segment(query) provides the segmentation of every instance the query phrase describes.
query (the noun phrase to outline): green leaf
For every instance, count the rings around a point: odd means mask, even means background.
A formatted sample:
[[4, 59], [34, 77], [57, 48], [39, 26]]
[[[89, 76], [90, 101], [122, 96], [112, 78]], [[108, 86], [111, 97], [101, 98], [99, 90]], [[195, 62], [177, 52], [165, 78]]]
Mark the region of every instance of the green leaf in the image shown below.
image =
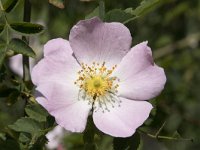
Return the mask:
[[44, 32], [44, 28], [43, 26], [39, 24], [35, 24], [26, 22], [23, 22], [19, 23], [11, 23], [10, 26], [13, 30], [23, 35], [29, 35], [41, 33], [43, 30]]
[[20, 39], [15, 39], [15, 38], [11, 40], [8, 47], [10, 49], [17, 53], [25, 55], [30, 57], [34, 57], [36, 56], [35, 53], [30, 46], [27, 45], [25, 41], [24, 43], [24, 41]]
[[46, 110], [41, 107], [40, 105], [36, 104], [32, 105], [30, 105], [25, 108], [25, 110], [28, 116], [33, 119], [40, 122], [45, 122], [47, 119], [48, 114]]
[[92, 12], [85, 17], [85, 19], [89, 19], [95, 17], [95, 16], [99, 16], [99, 7], [96, 7]]
[[105, 19], [107, 22], [119, 22], [123, 23], [128, 20], [132, 18], [134, 16], [132, 14], [128, 13], [123, 10], [119, 9], [113, 9], [115, 10], [110, 10], [112, 11], [107, 12]]
[[128, 9], [125, 11], [128, 12], [136, 16], [141, 16], [145, 14], [155, 8], [160, 1], [161, 0], [143, 0], [140, 5], [141, 6], [139, 6], [135, 9], [136, 10]]
[[8, 13], [12, 10], [13, 10], [13, 9], [16, 5], [18, 1], [19, 0], [6, 0], [6, 1], [3, 5], [4, 11]]
[[4, 29], [5, 25], [4, 24], [0, 24], [0, 34]]
[[0, 44], [0, 69], [6, 56], [6, 49], [7, 49], [5, 44]]
[[140, 7], [139, 5], [136, 9], [130, 8], [128, 8], [124, 10], [118, 9], [114, 9], [106, 13], [105, 20], [108, 22], [120, 22], [124, 24], [125, 24], [145, 14], [150, 11], [154, 8], [156, 7], [160, 0], [143, 0], [140, 5]]
[[49, 0], [49, 4], [50, 3], [55, 6], [62, 9], [65, 8], [64, 4], [64, 0]]
[[14, 124], [10, 125], [9, 124], [9, 128], [10, 128], [18, 132], [24, 132], [29, 133], [33, 135], [37, 132], [41, 131], [42, 127], [41, 124], [38, 124], [40, 123], [30, 118], [21, 118], [17, 120]]
[[125, 138], [114, 138], [113, 143], [113, 149], [116, 150], [137, 150], [140, 146], [140, 136], [138, 132], [134, 133], [131, 137]]
[[4, 141], [6, 140], [6, 134], [1, 132], [0, 133], [0, 139]]
[[19, 137], [19, 141], [22, 142], [29, 142], [31, 139], [30, 134], [24, 133], [20, 133]]

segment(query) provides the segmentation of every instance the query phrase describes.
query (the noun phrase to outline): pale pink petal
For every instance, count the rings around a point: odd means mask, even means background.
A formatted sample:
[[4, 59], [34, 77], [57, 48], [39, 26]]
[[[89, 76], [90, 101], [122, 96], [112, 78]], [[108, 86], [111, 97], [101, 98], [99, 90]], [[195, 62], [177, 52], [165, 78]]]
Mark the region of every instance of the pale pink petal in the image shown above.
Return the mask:
[[[38, 97], [37, 100], [44, 108], [46, 108], [49, 113], [53, 116], [54, 116], [57, 123], [58, 124], [67, 130], [73, 132], [83, 132], [86, 126], [87, 120], [89, 114], [91, 109], [91, 105], [88, 105], [85, 101], [81, 100], [62, 107], [58, 107], [57, 109], [57, 103], [56, 105], [54, 101], [55, 107], [55, 109], [53, 109], [52, 101], [49, 101], [43, 97]], [[68, 100], [67, 98], [66, 101]]]
[[115, 137], [128, 137], [132, 135], [139, 126], [141, 126], [148, 117], [152, 108], [151, 104], [145, 101], [140, 101], [130, 100], [125, 98], [121, 98], [122, 103], [120, 107], [118, 106], [115, 107], [110, 109], [110, 112], [106, 111], [102, 112], [102, 111], [93, 112], [93, 119], [95, 124], [98, 129], [105, 133]]
[[63, 127], [67, 130], [74, 132], [82, 132], [85, 128], [87, 120], [87, 118], [92, 106], [87, 103], [87, 101], [84, 101], [78, 98], [78, 88], [74, 88], [69, 86], [68, 87], [61, 84], [55, 83], [46, 83], [48, 84], [43, 84], [39, 85], [36, 89], [37, 90], [43, 94], [39, 96], [36, 99], [51, 115], [55, 117], [56, 121], [59, 125]]
[[44, 46], [44, 57], [52, 57], [50, 58], [61, 61], [63, 60], [64, 62], [65, 60], [64, 58], [68, 56], [68, 55], [73, 53], [73, 52], [70, 46], [68, 41], [64, 39], [60, 38], [56, 38], [58, 39], [53, 39], [48, 41]]
[[68, 106], [69, 107], [64, 107], [60, 109], [55, 110], [49, 113], [54, 116], [55, 116], [56, 121], [59, 125], [72, 132], [83, 132], [85, 129], [87, 121], [87, 119], [91, 109], [91, 105], [82, 100], [80, 100], [75, 103]]
[[[47, 83], [39, 85], [36, 89], [40, 95], [37, 95], [37, 99], [36, 100], [44, 107], [50, 112], [67, 106], [77, 102], [78, 100], [78, 96], [79, 88], [75, 86], [71, 85], [70, 87], [70, 85], [53, 82], [49, 83], [48, 81]], [[40, 97], [44, 97], [46, 99], [41, 99]], [[38, 98], [39, 96], [39, 100]]]
[[[36, 95], [38, 96], [36, 99], [51, 115], [55, 117], [57, 123], [61, 126], [68, 130], [75, 132], [81, 132], [84, 130], [87, 119], [88, 113], [90, 112], [91, 106], [85, 101], [79, 100], [78, 94], [79, 92], [79, 87], [74, 84], [78, 76], [77, 72], [80, 70], [80, 67], [76, 60], [72, 55], [72, 52], [69, 44], [66, 40], [60, 39], [55, 39], [50, 41], [45, 45], [44, 50], [44, 58], [34, 67], [31, 75], [33, 83], [37, 86], [36, 89], [40, 95]], [[77, 110], [80, 114], [78, 117]]]
[[113, 73], [113, 76], [117, 76], [120, 79], [118, 91], [118, 95], [129, 99], [146, 100], [153, 98], [159, 94], [163, 89], [166, 81], [166, 77], [163, 69], [154, 64], [151, 52], [151, 49], [147, 46], [147, 42], [144, 42], [139, 44], [132, 48], [130, 52], [124, 57], [119, 65]]
[[70, 44], [72, 48], [75, 55], [79, 61], [84, 63], [88, 63], [88, 64], [94, 61], [102, 63], [104, 60], [108, 66], [109, 65], [117, 64], [128, 51], [129, 51], [131, 43], [132, 40], [131, 35], [127, 27], [120, 23], [112, 22], [114, 23], [104, 23], [98, 18], [92, 18], [92, 19], [80, 21], [71, 30], [69, 38]]
[[42, 84], [40, 83], [52, 82], [56, 81], [65, 84], [73, 84], [73, 83], [77, 78], [77, 73], [80, 69], [81, 68], [74, 57], [73, 58], [71, 48], [68, 41], [61, 39], [56, 39], [49, 41], [44, 47], [44, 58], [36, 65], [34, 67], [31, 74], [32, 80], [35, 85]]

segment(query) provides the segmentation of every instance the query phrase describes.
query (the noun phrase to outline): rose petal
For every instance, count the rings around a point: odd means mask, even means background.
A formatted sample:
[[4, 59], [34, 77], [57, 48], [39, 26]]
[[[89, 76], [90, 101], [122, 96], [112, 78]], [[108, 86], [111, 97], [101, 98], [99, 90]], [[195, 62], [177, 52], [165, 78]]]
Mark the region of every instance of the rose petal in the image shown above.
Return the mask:
[[132, 39], [129, 30], [123, 24], [114, 22], [112, 23], [104, 23], [98, 18], [92, 18], [92, 19], [81, 21], [76, 24], [71, 30], [69, 38], [70, 44], [75, 54], [75, 55], [80, 62], [86, 63], [88, 64], [94, 61], [97, 62], [102, 63], [105, 61], [107, 65], [111, 65], [116, 64], [120, 61], [121, 61], [122, 57], [129, 51]]
[[57, 123], [61, 126], [68, 130], [75, 132], [81, 132], [84, 130], [87, 120], [88, 113], [90, 112], [91, 106], [86, 103], [86, 101], [78, 100], [79, 87], [74, 84], [76, 80], [78, 75], [77, 73], [81, 68], [74, 57], [72, 56], [72, 52], [68, 41], [61, 39], [55, 39], [50, 41], [45, 45], [44, 50], [44, 58], [34, 67], [31, 75], [33, 83], [38, 87], [36, 89], [40, 95], [36, 95], [38, 96], [36, 99], [51, 115], [55, 117]]
[[[50, 57], [55, 58], [58, 62], [58, 60], [60, 61], [62, 60], [65, 61], [65, 59], [62, 59], [62, 58], [67, 57], [70, 53], [70, 56], [73, 52], [68, 41], [64, 39], [60, 38], [56, 38], [58, 39], [53, 39], [48, 41], [44, 46], [44, 57]], [[61, 57], [61, 59], [59, 58]]]
[[36, 65], [34, 67], [31, 74], [32, 80], [35, 85], [38, 85], [42, 83], [50, 82], [54, 82], [54, 81], [62, 83], [71, 84], [77, 79], [77, 73], [80, 69], [81, 68], [74, 57], [72, 56], [72, 52], [68, 41], [61, 39], [56, 39], [49, 41], [44, 47], [44, 58]]
[[[86, 126], [87, 120], [87, 118], [89, 114], [91, 109], [91, 105], [89, 105], [84, 101], [81, 100], [62, 107], [58, 107], [56, 101], [56, 99], [54, 103], [52, 104], [53, 101], [52, 100], [50, 101], [46, 99], [43, 97], [38, 97], [37, 100], [42, 106], [46, 108], [49, 113], [53, 116], [54, 116], [57, 123], [58, 124], [67, 130], [73, 132], [83, 132]], [[53, 108], [53, 104], [54, 104], [55, 108]], [[66, 100], [67, 102], [67, 99]]]
[[130, 52], [124, 57], [118, 67], [117, 67], [115, 72], [113, 72], [113, 75], [118, 77], [120, 79], [118, 91], [118, 95], [129, 99], [146, 100], [150, 99], [158, 95], [163, 89], [166, 81], [166, 77], [163, 69], [154, 64], [152, 58], [151, 49], [147, 46], [147, 42], [144, 42], [139, 44], [132, 48]]
[[115, 137], [127, 137], [132, 135], [139, 126], [141, 126], [148, 117], [152, 108], [152, 105], [149, 103], [145, 101], [138, 101], [130, 100], [125, 98], [121, 98], [121, 100], [122, 102], [120, 107], [115, 107], [110, 110], [110, 112], [106, 111], [105, 112], [99, 111], [93, 113], [93, 118], [94, 122], [98, 129], [99, 129], [105, 133]]

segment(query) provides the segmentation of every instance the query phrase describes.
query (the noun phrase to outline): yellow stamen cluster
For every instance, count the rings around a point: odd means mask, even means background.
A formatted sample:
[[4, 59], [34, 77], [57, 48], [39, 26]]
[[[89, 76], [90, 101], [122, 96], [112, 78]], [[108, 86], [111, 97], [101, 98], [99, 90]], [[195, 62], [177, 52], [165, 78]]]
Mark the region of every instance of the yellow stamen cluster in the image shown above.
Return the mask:
[[91, 66], [86, 65], [88, 64], [81, 63], [81, 65], [82, 69], [78, 72], [78, 79], [73, 83], [80, 87], [80, 90], [84, 90], [86, 94], [94, 99], [95, 98], [101, 96], [105, 96], [108, 92], [112, 93], [116, 93], [119, 85], [117, 83], [116, 85], [117, 78], [115, 77], [111, 77], [111, 75], [114, 70], [117, 66], [117, 65], [114, 66], [110, 69], [106, 68], [105, 63], [104, 61], [102, 64], [101, 64], [93, 62]]

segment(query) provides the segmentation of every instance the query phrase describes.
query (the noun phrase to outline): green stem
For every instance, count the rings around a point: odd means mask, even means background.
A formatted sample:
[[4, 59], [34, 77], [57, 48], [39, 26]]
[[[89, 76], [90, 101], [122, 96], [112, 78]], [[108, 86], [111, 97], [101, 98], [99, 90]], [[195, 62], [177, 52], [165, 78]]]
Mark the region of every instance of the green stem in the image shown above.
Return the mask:
[[0, 0], [0, 5], [1, 13], [4, 15], [2, 15], [5, 21], [5, 25], [6, 35], [6, 43], [8, 46], [9, 42], [9, 24], [5, 13], [4, 10], [2, 3], [2, 1]]
[[171, 137], [167, 136], [155, 135], [148, 133], [145, 132], [141, 130], [138, 131], [152, 138], [157, 139], [170, 140], [183, 141], [189, 141], [193, 142], [193, 139], [183, 138], [179, 138]]
[[[26, 82], [30, 81], [30, 70], [29, 57], [25, 56], [23, 56], [23, 80]], [[24, 14], [23, 21], [26, 22], [30, 22], [31, 16], [31, 4], [29, 0], [24, 0]], [[23, 36], [22, 35], [22, 40], [24, 40], [28, 45], [29, 43], [29, 39], [27, 37]]]
[[87, 125], [85, 130], [83, 134], [84, 148], [84, 150], [96, 150], [96, 147], [94, 139], [95, 133], [95, 128], [91, 114], [88, 118]]
[[134, 16], [136, 17], [133, 17], [123, 22], [123, 24], [125, 24], [129, 23], [129, 22], [134, 20], [140, 17], [138, 16]]
[[2, 1], [0, 0], [0, 8], [2, 12], [4, 9], [2, 3]]
[[105, 14], [105, 5], [104, 0], [99, 0], [99, 16], [102, 21], [104, 20]]

